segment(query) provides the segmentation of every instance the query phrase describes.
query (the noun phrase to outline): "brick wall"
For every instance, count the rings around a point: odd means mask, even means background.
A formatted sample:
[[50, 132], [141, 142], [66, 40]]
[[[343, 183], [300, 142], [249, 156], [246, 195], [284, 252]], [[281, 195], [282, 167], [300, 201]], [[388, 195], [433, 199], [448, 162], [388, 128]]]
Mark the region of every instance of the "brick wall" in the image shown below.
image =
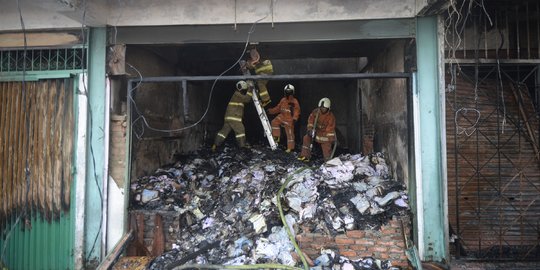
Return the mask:
[[[378, 230], [354, 230], [334, 236], [330, 236], [316, 233], [301, 233], [295, 237], [302, 251], [313, 260], [320, 256], [321, 249], [328, 249], [337, 250], [340, 255], [347, 257], [352, 260], [368, 257], [381, 260], [389, 260], [393, 266], [398, 266], [404, 269], [408, 269], [408, 261], [405, 252], [405, 244], [403, 238], [400, 220], [403, 220], [404, 228], [406, 232], [410, 232], [410, 222], [408, 217], [394, 217]], [[156, 230], [154, 226], [155, 220], [155, 215], [161, 215], [163, 224], [164, 248], [166, 251], [172, 249], [172, 244], [176, 244], [181, 241], [181, 235], [178, 234], [181, 226], [185, 225], [186, 216], [173, 211], [143, 210], [132, 210], [129, 215], [141, 215], [142, 223], [132, 227], [142, 230], [141, 237], [141, 241], [150, 252], [154, 245]], [[406, 234], [410, 240], [410, 233]]]
[[123, 187], [126, 173], [126, 134], [127, 126], [126, 119], [127, 119], [125, 115], [111, 115], [110, 122], [110, 129], [109, 162], [109, 174], [115, 181], [119, 187]]
[[334, 236], [330, 236], [316, 233], [304, 232], [301, 234], [297, 235], [296, 239], [302, 251], [312, 259], [319, 257], [321, 249], [328, 249], [337, 250], [340, 255], [347, 257], [352, 260], [368, 257], [372, 257], [375, 259], [386, 260], [390, 260], [393, 266], [399, 266], [403, 268], [408, 268], [408, 263], [405, 251], [405, 245], [402, 233], [401, 224], [400, 220], [403, 220], [405, 232], [409, 232], [410, 225], [408, 217], [394, 217], [388, 223], [384, 225], [378, 230], [354, 230]]

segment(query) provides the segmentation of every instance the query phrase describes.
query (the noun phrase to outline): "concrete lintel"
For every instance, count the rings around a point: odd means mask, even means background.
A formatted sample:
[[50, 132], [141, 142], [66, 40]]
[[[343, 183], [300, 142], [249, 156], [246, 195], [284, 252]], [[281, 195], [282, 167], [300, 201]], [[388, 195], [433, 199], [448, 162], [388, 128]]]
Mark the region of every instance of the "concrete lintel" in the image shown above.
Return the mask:
[[[412, 38], [415, 34], [415, 19], [385, 19], [380, 20], [335, 21], [327, 22], [306, 22], [290, 23], [256, 24], [249, 40], [253, 42], [277, 42], [300, 41], [329, 41], [371, 39]], [[116, 44], [175, 44], [198, 43], [246, 43], [252, 24], [237, 25], [236, 29], [232, 25], [201, 25], [167, 26], [127, 27], [117, 27], [116, 32]]]

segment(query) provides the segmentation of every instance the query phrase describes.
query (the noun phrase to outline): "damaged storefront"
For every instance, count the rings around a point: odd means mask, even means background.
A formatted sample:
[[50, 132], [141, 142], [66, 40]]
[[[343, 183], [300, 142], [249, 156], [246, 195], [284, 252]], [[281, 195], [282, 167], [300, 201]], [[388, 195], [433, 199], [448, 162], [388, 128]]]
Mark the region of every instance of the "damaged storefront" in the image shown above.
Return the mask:
[[[362, 269], [406, 269], [409, 264], [407, 256], [418, 259], [413, 247], [413, 218], [409, 198], [409, 168], [411, 115], [407, 111], [410, 106], [411, 75], [403, 70], [414, 63], [404, 62], [404, 53], [413, 49], [410, 42], [394, 40], [370, 42], [366, 44], [384, 44], [385, 50], [377, 52], [370, 49], [378, 58], [361, 57], [367, 52], [352, 48], [367, 45], [360, 42], [290, 44], [291, 52], [280, 52], [287, 44], [257, 44], [257, 50], [272, 60], [275, 73], [259, 79], [268, 79], [268, 89], [273, 105], [282, 97], [284, 84], [293, 84], [302, 110], [296, 128], [295, 151], [286, 152], [286, 138], [284, 133], [275, 151], [269, 145], [253, 104], [245, 104], [244, 121], [249, 148], [240, 148], [232, 135], [213, 153], [211, 146], [215, 135], [221, 126], [225, 107], [236, 82], [245, 78], [239, 75], [238, 66], [232, 66], [224, 76], [208, 76], [210, 70], [199, 67], [197, 76], [173, 76], [155, 77], [155, 72], [162, 69], [127, 66], [139, 76], [128, 81], [128, 101], [124, 108], [131, 112], [129, 127], [132, 133], [129, 227], [136, 236], [126, 254], [116, 265], [128, 267], [135, 256], [150, 256], [145, 265], [151, 269], [171, 269], [195, 264], [228, 265], [272, 264], [303, 267]], [[332, 158], [325, 163], [318, 143], [314, 146], [312, 160], [306, 163], [298, 160], [310, 112], [322, 96], [328, 96], [332, 102], [332, 111], [336, 116], [336, 142]], [[188, 45], [173, 52], [188, 59], [191, 51], [213, 53], [206, 45]], [[148, 54], [149, 48], [135, 46], [130, 51], [160, 63], [163, 58]], [[315, 59], [293, 59], [300, 52], [315, 54], [323, 50], [333, 50]], [[215, 45], [231, 55], [233, 62], [237, 45]], [[221, 54], [214, 62], [226, 69], [228, 61]], [[193, 62], [193, 66], [215, 66]], [[130, 58], [128, 45], [126, 59]]]

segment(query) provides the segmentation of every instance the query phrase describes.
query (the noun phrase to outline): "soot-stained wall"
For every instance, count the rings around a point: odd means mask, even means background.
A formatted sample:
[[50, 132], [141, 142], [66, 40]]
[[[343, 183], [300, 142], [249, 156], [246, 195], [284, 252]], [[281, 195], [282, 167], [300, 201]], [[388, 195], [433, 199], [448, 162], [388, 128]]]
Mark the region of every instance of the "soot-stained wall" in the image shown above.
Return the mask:
[[[395, 179], [403, 180], [407, 184], [408, 172], [408, 137], [407, 114], [407, 85], [408, 83], [406, 79], [371, 79], [369, 80], [361, 80], [360, 85], [362, 96], [362, 105], [365, 122], [363, 123], [364, 129], [373, 128], [374, 132], [373, 137], [373, 150], [377, 152], [383, 152], [389, 161], [389, 166]], [[404, 65], [406, 41], [394, 41], [389, 44], [385, 50], [372, 60], [366, 72], [404, 72]]]
[[[186, 119], [184, 115], [183, 101], [184, 95], [180, 83], [166, 82], [168, 83], [141, 83], [132, 93], [132, 97], [135, 102], [132, 105], [132, 111], [138, 110], [140, 114], [144, 116], [145, 122], [138, 113], [133, 114], [131, 126], [133, 131], [132, 152], [132, 179], [147, 174], [163, 165], [174, 162], [174, 154], [192, 150], [190, 140], [198, 141], [199, 136], [192, 135], [200, 130], [196, 128], [180, 131], [174, 131], [182, 128], [192, 123], [192, 118], [198, 114], [189, 114]], [[175, 76], [180, 73], [176, 68], [176, 58], [174, 50], [158, 49], [133, 46], [127, 48], [126, 55], [127, 66], [126, 70], [130, 77], [146, 77]], [[198, 97], [188, 102], [190, 102], [197, 106]]]

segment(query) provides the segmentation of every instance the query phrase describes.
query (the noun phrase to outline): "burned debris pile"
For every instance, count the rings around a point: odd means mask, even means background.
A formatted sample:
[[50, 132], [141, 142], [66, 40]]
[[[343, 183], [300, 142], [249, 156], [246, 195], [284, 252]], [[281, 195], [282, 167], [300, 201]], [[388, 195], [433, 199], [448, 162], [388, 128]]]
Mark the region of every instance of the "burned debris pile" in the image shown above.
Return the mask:
[[[176, 164], [158, 169], [153, 175], [141, 177], [131, 185], [132, 209], [175, 211], [183, 216], [177, 242], [162, 255], [157, 257], [152, 264], [150, 269], [170, 269], [174, 266], [186, 263], [228, 265], [264, 263], [275, 263], [293, 266], [302, 264], [298, 257], [282, 220], [287, 222], [291, 235], [295, 235], [304, 231], [329, 235], [335, 235], [350, 230], [377, 229], [395, 216], [409, 215], [405, 186], [390, 176], [384, 157], [379, 153], [368, 155], [342, 155], [324, 163], [307, 164], [296, 160], [293, 155], [260, 147], [241, 149], [226, 147], [216, 154], [204, 148], [194, 155], [182, 157]], [[369, 258], [353, 261], [339, 255], [338, 251], [325, 250], [313, 263], [323, 266], [322, 259], [327, 258], [326, 264], [336, 264], [364, 269], [390, 269], [391, 262]], [[282, 185], [287, 182], [280, 202], [284, 215], [279, 215], [277, 195]]]

